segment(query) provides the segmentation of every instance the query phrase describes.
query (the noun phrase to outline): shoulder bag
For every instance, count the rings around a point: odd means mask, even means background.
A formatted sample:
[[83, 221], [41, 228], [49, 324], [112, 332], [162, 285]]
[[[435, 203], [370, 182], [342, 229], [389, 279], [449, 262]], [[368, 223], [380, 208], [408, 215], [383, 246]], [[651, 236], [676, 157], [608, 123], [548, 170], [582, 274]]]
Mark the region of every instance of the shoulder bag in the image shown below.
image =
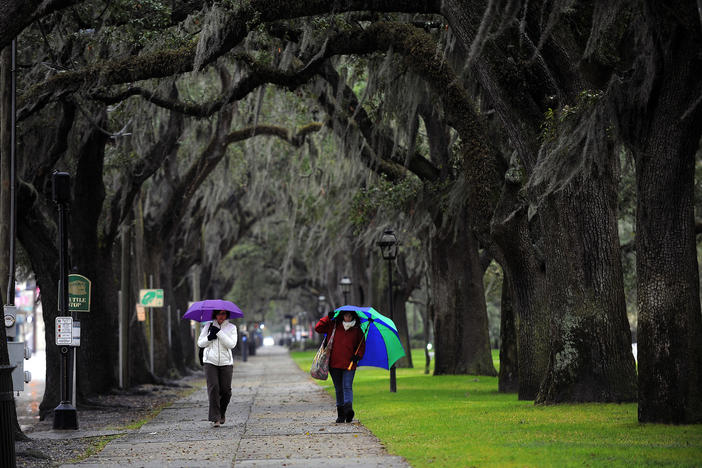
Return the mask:
[[335, 325], [327, 344], [324, 339], [321, 345], [315, 356], [310, 370], [310, 374], [314, 379], [325, 380], [328, 378], [330, 355], [336, 328]]

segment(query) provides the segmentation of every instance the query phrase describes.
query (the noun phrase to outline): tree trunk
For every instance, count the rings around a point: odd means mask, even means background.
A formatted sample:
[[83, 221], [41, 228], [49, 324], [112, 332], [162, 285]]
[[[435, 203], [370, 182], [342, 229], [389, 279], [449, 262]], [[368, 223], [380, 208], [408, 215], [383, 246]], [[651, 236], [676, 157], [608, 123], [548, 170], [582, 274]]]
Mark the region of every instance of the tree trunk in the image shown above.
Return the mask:
[[[174, 291], [174, 258], [172, 245], [168, 245], [161, 260], [162, 267], [161, 270], [161, 286], [164, 290], [164, 306], [159, 312], [163, 333], [163, 347], [166, 353], [165, 360], [167, 363], [167, 371], [171, 379], [175, 372], [184, 373], [186, 369], [184, 364], [185, 354], [185, 350], [181, 344], [180, 335], [176, 332], [180, 319], [175, 317], [175, 311], [177, 304]], [[169, 329], [169, 314], [170, 316], [170, 332]], [[218, 295], [214, 297], [222, 297]], [[169, 312], [169, 305], [171, 309]]]
[[655, 79], [645, 114], [629, 108], [630, 118], [639, 119], [637, 131], [631, 138], [636, 165], [637, 193], [636, 241], [636, 265], [639, 315], [638, 324], [639, 421], [682, 424], [702, 422], [702, 330], [694, 212], [695, 156], [702, 132], [702, 111], [698, 100], [702, 90], [702, 62], [698, 56], [702, 37], [694, 3], [690, 1], [675, 4], [665, 11], [647, 11], [647, 19], [650, 30], [646, 31], [655, 71], [646, 68], [647, 79], [652, 73]]
[[[135, 308], [130, 310], [131, 320], [130, 318], [129, 339], [130, 352], [129, 359], [129, 371], [132, 385], [154, 382], [154, 377], [150, 370], [149, 353], [149, 346], [146, 336], [146, 322], [138, 320]], [[146, 281], [144, 271], [143, 260], [145, 256], [143, 239], [144, 235], [142, 200], [138, 199], [134, 217], [135, 223], [134, 231], [135, 235], [133, 244], [136, 261], [132, 265], [131, 289], [134, 293], [133, 300], [137, 302], [139, 289], [143, 289]]]
[[[153, 375], [156, 377], [163, 377], [167, 375], [169, 370], [168, 355], [168, 349], [166, 326], [166, 321], [164, 307], [153, 307], [150, 312], [147, 307], [146, 312], [145, 332], [148, 339], [147, 355], [147, 362], [150, 366], [150, 355], [151, 351], [150, 347], [153, 346]], [[163, 256], [163, 252], [167, 247], [149, 240], [150, 236], [144, 235], [145, 242], [143, 251], [145, 252], [144, 263], [144, 277], [141, 287], [143, 289], [163, 289], [163, 285], [161, 281], [161, 261]], [[153, 337], [149, 336], [153, 331]], [[153, 324], [149, 323], [152, 319]]]
[[11, 48], [7, 47], [0, 50], [0, 178], [0, 217], [3, 221], [0, 226], [0, 295], [3, 299], [3, 305], [6, 298], [7, 282], [9, 274], [9, 253], [10, 223], [6, 221], [10, 219], [10, 161], [11, 127], [10, 111], [11, 103], [11, 87], [10, 83], [11, 77]]
[[[102, 130], [90, 125], [86, 138], [81, 144], [75, 173], [72, 177], [73, 199], [71, 205], [69, 225], [70, 259], [69, 269], [85, 276], [92, 281], [91, 311], [87, 313], [79, 312], [75, 318], [81, 322], [81, 346], [76, 349], [77, 363], [77, 393], [82, 396], [102, 393], [115, 386], [117, 365], [118, 334], [116, 290], [112, 259], [112, 245], [99, 245], [98, 227], [105, 196], [105, 191], [102, 174], [105, 144], [109, 139]], [[103, 126], [106, 121], [106, 114], [103, 108], [97, 121]]]
[[434, 329], [435, 333], [435, 366], [434, 375], [451, 374], [471, 374], [495, 376], [497, 373], [492, 362], [487, 319], [487, 314], [477, 239], [467, 226], [459, 226], [456, 230], [448, 229], [439, 230], [431, 242], [431, 280], [435, 313]]
[[374, 252], [368, 252], [365, 247], [354, 243], [352, 246], [350, 257], [352, 285], [352, 289], [349, 300], [356, 305], [363, 306], [373, 304], [373, 297], [371, 283], [371, 272], [369, 256]]
[[173, 314], [177, 321], [174, 328], [174, 334], [178, 337], [173, 344], [181, 349], [181, 354], [180, 361], [175, 362], [181, 372], [188, 374], [190, 369], [199, 368], [200, 364], [196, 360], [194, 350], [197, 337], [192, 336], [192, 328], [189, 320], [182, 320], [182, 316], [185, 314], [188, 302], [193, 298], [190, 287], [190, 281], [184, 278], [182, 282], [180, 276], [173, 293], [174, 300], [174, 304], [177, 313]]
[[519, 198], [521, 184], [508, 180], [504, 187], [500, 202], [496, 211], [491, 228], [492, 234], [499, 250], [497, 257], [503, 269], [506, 284], [502, 288], [509, 287], [516, 326], [517, 340], [518, 376], [519, 380], [518, 391], [520, 400], [535, 400], [548, 367], [549, 319], [546, 278], [541, 262], [536, 257], [528, 220], [526, 207], [521, 205]]
[[[25, 215], [18, 220], [18, 237], [29, 256], [41, 294], [40, 298], [42, 306], [45, 333], [44, 337], [46, 345], [46, 370], [44, 395], [39, 407], [39, 414], [41, 421], [60, 403], [60, 381], [59, 374], [60, 358], [55, 341], [55, 320], [58, 308], [57, 296], [58, 286], [58, 268], [53, 268], [58, 265], [58, 251], [55, 247], [56, 243], [55, 232], [49, 232], [36, 211], [25, 206], [20, 211]], [[31, 199], [32, 194], [27, 189], [20, 193], [18, 205], [32, 204]]]
[[550, 291], [551, 331], [548, 371], [537, 398], [537, 403], [588, 402], [618, 402], [634, 400], [636, 395], [635, 365], [631, 349], [631, 335], [626, 315], [616, 216], [616, 178], [610, 162], [610, 167], [600, 168], [600, 172], [583, 176], [560, 191], [548, 196], [542, 205], [540, 219], [545, 237], [544, 247], [547, 264], [546, 274]]
[[659, 118], [642, 151], [636, 156], [638, 197], [637, 204], [636, 266], [639, 314], [638, 325], [639, 416], [640, 422], [678, 423], [697, 423], [702, 421], [702, 324], [700, 318], [699, 284], [694, 219], [694, 140], [682, 134], [678, 120], [667, 122]]
[[500, 350], [499, 348], [500, 363], [498, 379], [498, 392], [513, 393], [519, 391], [519, 374], [518, 355], [516, 322], [511, 293], [511, 281], [506, 273], [503, 278], [501, 305]]
[[401, 368], [413, 368], [413, 365], [411, 355], [411, 346], [408, 329], [406, 303], [412, 291], [408, 293], [405, 289], [397, 288], [393, 288], [393, 305], [394, 309], [393, 313], [394, 321], [399, 333], [400, 341], [405, 351], [406, 355], [396, 362], [396, 367]]

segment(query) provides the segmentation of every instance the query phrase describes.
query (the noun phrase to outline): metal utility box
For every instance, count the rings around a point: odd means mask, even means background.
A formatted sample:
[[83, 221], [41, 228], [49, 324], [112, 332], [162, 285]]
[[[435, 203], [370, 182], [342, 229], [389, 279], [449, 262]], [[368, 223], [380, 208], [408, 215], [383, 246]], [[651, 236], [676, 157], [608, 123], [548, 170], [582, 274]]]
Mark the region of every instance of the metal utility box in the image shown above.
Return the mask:
[[6, 337], [11, 338], [15, 338], [17, 334], [17, 328], [16, 324], [17, 316], [17, 307], [13, 305], [4, 305], [4, 320], [6, 335]]
[[24, 383], [31, 381], [31, 375], [28, 371], [24, 371], [24, 360], [29, 358], [29, 351], [24, 342], [7, 342], [10, 365], [16, 368], [12, 371], [13, 391], [24, 391]]

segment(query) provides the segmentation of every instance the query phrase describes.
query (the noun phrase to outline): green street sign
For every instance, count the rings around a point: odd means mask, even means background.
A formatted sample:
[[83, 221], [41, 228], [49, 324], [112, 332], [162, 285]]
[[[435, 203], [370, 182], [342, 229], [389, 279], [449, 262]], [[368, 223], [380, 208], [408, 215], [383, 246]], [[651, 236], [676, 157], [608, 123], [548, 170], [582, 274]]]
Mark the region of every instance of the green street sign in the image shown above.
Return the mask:
[[90, 312], [91, 294], [91, 281], [85, 276], [77, 274], [68, 274], [68, 307], [69, 311]]
[[163, 289], [141, 289], [139, 293], [139, 305], [146, 307], [163, 307]]

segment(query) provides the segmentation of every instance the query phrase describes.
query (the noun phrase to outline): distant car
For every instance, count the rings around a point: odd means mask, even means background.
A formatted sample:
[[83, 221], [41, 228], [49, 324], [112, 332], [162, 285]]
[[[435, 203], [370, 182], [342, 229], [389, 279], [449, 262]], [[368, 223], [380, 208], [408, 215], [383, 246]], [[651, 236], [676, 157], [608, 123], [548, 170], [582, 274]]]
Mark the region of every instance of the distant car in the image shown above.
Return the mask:
[[269, 336], [268, 336], [263, 339], [263, 346], [272, 346], [275, 344], [275, 340], [273, 337]]

